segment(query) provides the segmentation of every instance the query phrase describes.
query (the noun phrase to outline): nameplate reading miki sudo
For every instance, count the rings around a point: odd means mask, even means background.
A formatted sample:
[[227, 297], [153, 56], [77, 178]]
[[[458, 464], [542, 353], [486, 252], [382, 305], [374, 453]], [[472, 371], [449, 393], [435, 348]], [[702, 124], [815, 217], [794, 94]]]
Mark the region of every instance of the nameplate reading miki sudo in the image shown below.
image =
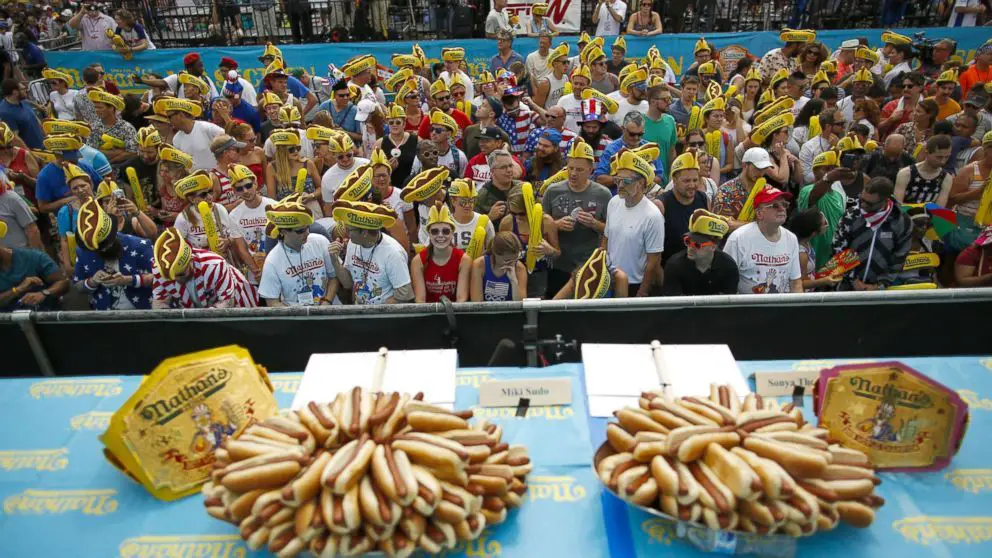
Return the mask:
[[479, 405], [483, 407], [517, 407], [522, 399], [529, 399], [528, 406], [570, 405], [572, 401], [571, 378], [538, 378], [536, 379], [496, 380], [481, 384], [479, 388]]

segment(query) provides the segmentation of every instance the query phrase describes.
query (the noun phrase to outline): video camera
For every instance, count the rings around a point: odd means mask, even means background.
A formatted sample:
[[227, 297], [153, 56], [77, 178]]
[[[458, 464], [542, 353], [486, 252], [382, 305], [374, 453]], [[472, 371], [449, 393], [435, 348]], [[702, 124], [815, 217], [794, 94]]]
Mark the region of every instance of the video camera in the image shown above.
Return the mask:
[[[913, 52], [913, 56], [919, 60], [922, 65], [929, 66], [934, 65], [933, 52], [935, 44], [945, 39], [930, 39], [925, 37], [925, 32], [918, 32], [913, 34], [913, 41], [911, 45]], [[952, 39], [946, 39], [952, 42], [952, 52], [956, 52], [957, 48], [957, 42]]]

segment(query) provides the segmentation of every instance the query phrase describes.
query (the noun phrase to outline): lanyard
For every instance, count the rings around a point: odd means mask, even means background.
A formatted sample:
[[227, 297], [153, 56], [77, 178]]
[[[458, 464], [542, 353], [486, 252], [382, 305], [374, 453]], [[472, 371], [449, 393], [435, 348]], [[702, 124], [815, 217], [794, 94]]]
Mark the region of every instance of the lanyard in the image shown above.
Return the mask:
[[364, 266], [362, 280], [363, 285], [367, 285], [368, 276], [374, 253], [381, 241], [381, 237], [372, 248], [367, 261], [361, 254], [362, 247], [359, 247], [359, 259], [368, 264]]
[[[299, 253], [300, 259], [299, 268], [302, 275], [307, 286], [308, 290], [312, 291], [313, 281], [313, 277], [305, 273], [303, 269], [303, 257], [302, 250], [303, 246], [302, 245]], [[289, 257], [289, 248], [283, 244], [283, 251], [287, 264], [291, 268], [293, 266]]]

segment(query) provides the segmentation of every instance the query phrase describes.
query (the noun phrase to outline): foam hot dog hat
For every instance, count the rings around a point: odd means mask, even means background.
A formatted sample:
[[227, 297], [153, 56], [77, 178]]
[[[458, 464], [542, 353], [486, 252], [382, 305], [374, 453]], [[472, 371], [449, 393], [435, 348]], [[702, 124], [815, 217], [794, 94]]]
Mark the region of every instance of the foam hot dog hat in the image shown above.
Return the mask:
[[78, 150], [82, 147], [83, 143], [79, 137], [75, 135], [65, 134], [51, 135], [44, 138], [43, 143], [45, 149], [57, 153], [63, 153], [67, 151], [73, 151]]
[[198, 88], [201, 94], [206, 95], [211, 90], [208, 84], [205, 80], [186, 72], [180, 72], [178, 79], [179, 83], [186, 85], [192, 85]]
[[177, 197], [187, 201], [189, 195], [201, 191], [212, 190], [213, 186], [213, 181], [207, 171], [199, 170], [191, 174], [178, 180], [174, 183], [174, 187]]
[[793, 42], [808, 43], [813, 42], [816, 38], [816, 32], [812, 30], [795, 30], [786, 28], [780, 33], [779, 37], [782, 42], [788, 43]]
[[192, 169], [193, 160], [191, 156], [180, 150], [168, 144], [162, 144], [159, 151], [160, 160], [182, 165], [187, 170]]
[[159, 132], [152, 126], [148, 126], [139, 129], [137, 132], [137, 140], [139, 147], [150, 148], [157, 147], [163, 143]]
[[726, 235], [729, 231], [729, 225], [726, 218], [703, 209], [696, 209], [690, 217], [689, 222], [689, 232], [699, 234], [720, 238]]
[[189, 266], [192, 256], [190, 247], [181, 234], [173, 227], [169, 227], [157, 238], [153, 251], [154, 261], [161, 274], [171, 280], [175, 280], [180, 275], [184, 273]]
[[60, 71], [49, 68], [42, 69], [42, 77], [47, 80], [61, 80], [65, 82], [68, 87], [72, 87], [73, 81], [72, 77], [68, 74]]
[[90, 127], [84, 121], [72, 121], [57, 119], [47, 119], [42, 122], [42, 128], [46, 135], [68, 134], [77, 136], [83, 139], [88, 138], [91, 133]]
[[117, 228], [114, 221], [102, 208], [97, 198], [91, 198], [80, 207], [77, 220], [77, 229], [76, 236], [80, 243], [91, 251], [97, 251], [112, 244], [117, 235]]
[[351, 58], [343, 65], [342, 70], [347, 77], [353, 77], [365, 71], [374, 70], [377, 64], [376, 60], [371, 54], [363, 54]]
[[228, 174], [228, 177], [232, 186], [240, 183], [246, 180], [250, 180], [254, 183], [257, 182], [257, 177], [247, 166], [239, 164], [235, 164], [230, 167]]
[[110, 93], [101, 89], [93, 89], [88, 91], [87, 96], [89, 100], [95, 103], [101, 103], [113, 106], [117, 112], [124, 110], [124, 101], [122, 97]]
[[431, 198], [441, 190], [445, 182], [450, 177], [450, 171], [445, 167], [436, 167], [419, 172], [401, 191], [401, 199], [406, 202], [423, 201]]
[[266, 218], [268, 222], [266, 229], [266, 234], [272, 238], [278, 238], [278, 229], [298, 229], [310, 226], [314, 221], [313, 217], [309, 209], [301, 203], [294, 201], [282, 200], [273, 205], [268, 206], [265, 212]]
[[575, 274], [575, 282], [574, 299], [588, 299], [605, 298], [612, 286], [612, 275], [608, 264], [606, 251], [597, 247], [588, 259]]
[[751, 141], [758, 145], [762, 145], [764, 141], [778, 130], [792, 126], [796, 118], [791, 111], [784, 111], [770, 118], [754, 128], [750, 135]]
[[202, 107], [198, 104], [189, 100], [171, 97], [167, 97], [156, 100], [153, 106], [155, 113], [160, 115], [167, 116], [172, 112], [184, 112], [195, 118], [199, 117], [202, 113]]
[[335, 200], [349, 201], [362, 201], [367, 197], [372, 187], [373, 170], [371, 164], [366, 164], [355, 169], [344, 179], [339, 187], [335, 190], [334, 197]]
[[332, 206], [332, 215], [335, 221], [344, 223], [348, 226], [369, 230], [378, 230], [391, 227], [396, 222], [397, 214], [393, 209], [386, 206], [367, 202], [352, 202], [338, 199]]

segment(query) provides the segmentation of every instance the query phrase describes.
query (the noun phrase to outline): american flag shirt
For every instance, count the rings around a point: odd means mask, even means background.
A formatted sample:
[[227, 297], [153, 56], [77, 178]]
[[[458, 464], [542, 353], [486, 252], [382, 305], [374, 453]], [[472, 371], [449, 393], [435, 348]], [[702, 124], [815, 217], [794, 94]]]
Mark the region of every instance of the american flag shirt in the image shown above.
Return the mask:
[[526, 143], [529, 135], [534, 126], [534, 120], [538, 114], [526, 107], [521, 105], [518, 112], [514, 115], [509, 114], [505, 112], [497, 119], [497, 123], [508, 135], [510, 139], [510, 149], [513, 154], [518, 154], [524, 152], [526, 148]]
[[208, 250], [193, 248], [190, 265], [194, 276], [184, 284], [177, 281], [168, 279], [162, 275], [157, 265], [153, 267], [153, 285], [152, 298], [157, 301], [169, 301], [172, 307], [181, 308], [210, 308], [221, 302], [231, 301], [230, 307], [250, 308], [258, 306], [258, 296], [256, 291], [240, 271], [229, 264], [220, 256]]
[[[537, 144], [541, 137], [541, 135], [548, 127], [542, 127], [532, 130], [528, 136], [525, 145], [525, 151], [531, 154], [535, 152]], [[575, 133], [567, 129], [560, 130], [562, 138], [559, 144], [559, 149], [564, 157], [567, 153], [572, 141], [578, 136]]]
[[[133, 307], [135, 309], [150, 309], [151, 288], [147, 287], [122, 286], [118, 287], [110, 287], [99, 285], [92, 293], [90, 299], [91, 309], [100, 311]], [[130, 235], [119, 233], [117, 237], [121, 247], [117, 268], [122, 275], [133, 276], [152, 272], [153, 248], [151, 241]], [[77, 283], [91, 278], [99, 271], [103, 270], [113, 272], [98, 252], [88, 250], [77, 244], [73, 282]], [[128, 299], [122, 302], [122, 298]]]

